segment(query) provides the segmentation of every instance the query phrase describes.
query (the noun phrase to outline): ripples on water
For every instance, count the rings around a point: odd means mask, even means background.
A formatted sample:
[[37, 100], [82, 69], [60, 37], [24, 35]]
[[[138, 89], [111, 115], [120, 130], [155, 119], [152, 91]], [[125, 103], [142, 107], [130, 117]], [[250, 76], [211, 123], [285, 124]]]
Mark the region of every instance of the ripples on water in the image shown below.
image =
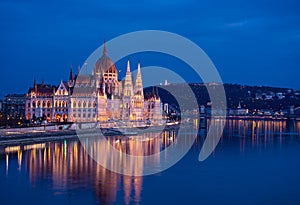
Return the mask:
[[[300, 122], [248, 120], [228, 120], [223, 135], [216, 149], [210, 158], [201, 163], [197, 161], [199, 152], [205, 137], [205, 130], [201, 130], [192, 149], [178, 164], [168, 170], [158, 174], [144, 177], [138, 177], [124, 176], [110, 171], [97, 164], [86, 152], [86, 150], [93, 152], [114, 148], [119, 150], [120, 155], [118, 159], [108, 159], [106, 163], [112, 163], [116, 166], [122, 165], [133, 173], [138, 173], [145, 168], [143, 161], [131, 163], [121, 160], [124, 153], [141, 156], [160, 152], [169, 146], [175, 146], [178, 137], [177, 130], [166, 131], [162, 133], [146, 133], [142, 136], [124, 137], [108, 137], [108, 141], [91, 138], [84, 140], [61, 141], [15, 146], [2, 147], [1, 160], [1, 191], [0, 196], [3, 204], [16, 204], [20, 203], [39, 204], [146, 204], [180, 204], [184, 203], [209, 204], [229, 203], [234, 204], [268, 204], [293, 203], [297, 204], [300, 200], [297, 194], [300, 187], [300, 181], [298, 175], [300, 171]], [[152, 165], [159, 167], [160, 157]], [[188, 133], [180, 137], [191, 140]]]

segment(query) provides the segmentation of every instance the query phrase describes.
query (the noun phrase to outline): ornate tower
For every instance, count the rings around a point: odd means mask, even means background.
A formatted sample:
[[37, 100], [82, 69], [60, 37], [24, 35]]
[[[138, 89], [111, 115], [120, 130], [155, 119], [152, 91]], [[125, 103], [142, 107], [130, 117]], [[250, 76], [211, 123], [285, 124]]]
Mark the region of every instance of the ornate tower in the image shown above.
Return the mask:
[[98, 89], [97, 94], [97, 121], [99, 122], [103, 122], [108, 120], [107, 111], [107, 96], [105, 92], [105, 85], [103, 85], [102, 90], [100, 89]]
[[162, 115], [161, 102], [158, 92], [158, 88], [156, 88], [156, 94], [154, 96], [154, 100], [153, 117], [153, 124], [158, 125], [162, 124]]
[[127, 64], [127, 68], [126, 75], [125, 79], [123, 92], [122, 107], [122, 120], [128, 121], [132, 119], [132, 112], [131, 114], [132, 108], [132, 104], [133, 90], [132, 79], [130, 71], [130, 61], [128, 60]]
[[138, 69], [137, 74], [136, 81], [134, 89], [133, 106], [134, 111], [133, 114], [133, 120], [138, 121], [143, 121], [144, 119], [144, 97], [142, 79], [140, 67], [140, 63], [138, 63]]

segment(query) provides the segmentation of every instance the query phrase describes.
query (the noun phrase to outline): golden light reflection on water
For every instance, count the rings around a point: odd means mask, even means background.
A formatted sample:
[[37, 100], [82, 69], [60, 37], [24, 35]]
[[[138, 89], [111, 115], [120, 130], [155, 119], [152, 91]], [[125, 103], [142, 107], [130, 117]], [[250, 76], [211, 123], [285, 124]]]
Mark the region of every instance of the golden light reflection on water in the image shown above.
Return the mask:
[[[94, 187], [95, 195], [104, 204], [116, 202], [117, 192], [123, 191], [125, 204], [134, 203], [140, 203], [141, 197], [143, 178], [141, 177], [124, 176], [110, 171], [97, 164], [85, 151], [94, 152], [101, 155], [103, 151], [114, 148], [119, 150], [119, 157], [112, 159], [110, 158], [106, 159], [106, 163], [110, 163], [116, 166], [121, 166], [133, 173], [137, 174], [143, 171], [144, 165], [144, 160], [133, 161], [126, 161], [123, 155], [126, 154], [141, 156], [150, 155], [157, 153], [176, 142], [177, 138], [177, 132], [173, 130], [160, 133], [145, 133], [141, 136], [125, 137], [110, 137], [105, 140], [93, 137], [82, 141], [71, 141], [51, 142], [47, 143], [26, 145], [19, 147], [12, 146], [5, 149], [6, 153], [6, 169], [9, 175], [9, 165], [10, 155], [17, 154], [18, 160], [18, 166], [21, 171], [21, 166], [28, 172], [30, 181], [33, 187], [37, 186], [37, 183], [41, 180], [47, 179], [51, 181], [52, 188], [58, 194], [71, 189], [75, 189], [81, 186]], [[159, 154], [153, 163], [158, 167], [160, 161]]]
[[[101, 159], [101, 165], [105, 167], [109, 167], [110, 170], [117, 170], [118, 168], [124, 170], [127, 174], [125, 175], [142, 175], [144, 170], [147, 170], [149, 163], [151, 167], [159, 168], [161, 165], [161, 157], [165, 158], [168, 152], [167, 148], [168, 148], [177, 142], [177, 131], [172, 130], [170, 131], [165, 131], [161, 133], [145, 133], [140, 136], [132, 136], [114, 137], [110, 137], [106, 139], [92, 138], [88, 138], [88, 143], [83, 139], [81, 139], [82, 144], [89, 153], [98, 163]], [[115, 154], [110, 154], [111, 149], [115, 149]], [[137, 157], [135, 158], [128, 158], [129, 155]], [[160, 153], [164, 150], [164, 154]], [[151, 158], [147, 158], [147, 156], [151, 156]]]
[[[141, 136], [125, 137], [108, 137], [107, 141], [96, 138], [88, 138], [82, 140], [82, 144], [78, 141], [67, 141], [44, 143], [20, 146], [5, 147], [6, 173], [9, 174], [11, 155], [17, 156], [17, 165], [19, 170], [24, 169], [28, 172], [30, 181], [34, 187], [40, 180], [47, 179], [51, 182], [52, 189], [59, 193], [63, 193], [69, 190], [77, 189], [81, 187], [92, 187], [98, 200], [103, 204], [114, 203], [119, 195], [124, 196], [124, 204], [135, 203], [139, 203], [142, 197], [143, 177], [125, 176], [110, 171], [97, 164], [86, 152], [86, 150], [93, 153], [99, 157], [103, 157], [102, 153], [110, 149], [117, 149], [119, 153], [117, 158], [105, 158], [107, 164], [114, 166], [121, 166], [134, 174], [140, 174], [144, 168], [145, 161], [141, 160], [133, 161], [126, 161], [124, 154], [143, 156], [151, 155], [157, 153], [169, 146], [175, 146], [177, 141], [177, 130], [171, 130], [160, 133], [145, 133]], [[240, 151], [244, 151], [247, 146], [256, 147], [266, 146], [269, 144], [273, 144], [275, 140], [280, 143], [287, 137], [296, 137], [300, 139], [300, 122], [276, 121], [252, 120], [227, 120], [223, 138], [238, 139], [240, 144]], [[200, 134], [195, 146], [200, 148], [206, 134]], [[159, 166], [161, 154], [157, 156], [153, 162], [153, 166]], [[213, 123], [217, 124], [221, 121], [208, 120], [207, 125]], [[190, 137], [186, 137], [185, 140], [190, 140]], [[120, 191], [124, 194], [119, 194]]]
[[[252, 148], [261, 147], [265, 148], [269, 145], [273, 145], [275, 141], [281, 144], [284, 140], [295, 137], [300, 139], [300, 122], [291, 120], [292, 121], [286, 120], [265, 120], [261, 119], [253, 120], [231, 119], [227, 119], [226, 124], [221, 141], [222, 142], [225, 136], [228, 139], [240, 139], [240, 151], [244, 151], [249, 142]], [[216, 120], [208, 120], [208, 128], [211, 123], [216, 123]]]

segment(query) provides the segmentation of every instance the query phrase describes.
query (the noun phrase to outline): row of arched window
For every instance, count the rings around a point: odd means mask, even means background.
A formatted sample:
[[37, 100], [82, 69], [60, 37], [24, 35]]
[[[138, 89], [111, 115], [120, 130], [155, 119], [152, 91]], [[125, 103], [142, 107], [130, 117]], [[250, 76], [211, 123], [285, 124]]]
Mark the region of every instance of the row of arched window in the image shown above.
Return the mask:
[[96, 106], [96, 102], [94, 101], [95, 102], [87, 101], [89, 102], [83, 101], [77, 101], [79, 102], [73, 101], [73, 108], [91, 108], [93, 106], [94, 109]]
[[[93, 102], [91, 101], [85, 102], [87, 101], [77, 101], [79, 102], [74, 101], [73, 104], [73, 108], [94, 108], [96, 107], [96, 103], [94, 100]], [[32, 101], [32, 107], [34, 108], [38, 107], [47, 108], [45, 107], [49, 108], [53, 106], [52, 105], [50, 101]], [[64, 101], [56, 100], [54, 104], [55, 107], [68, 107], [68, 101]], [[28, 107], [30, 107], [30, 103], [28, 103]]]
[[76, 117], [81, 118], [81, 117], [86, 118], [87, 117], [88, 118], [92, 117], [95, 118], [96, 116], [96, 114], [90, 114], [90, 113], [86, 115], [84, 112], [82, 116], [81, 113], [80, 113], [76, 115], [76, 113], [74, 113], [73, 116], [74, 118], [78, 118]]
[[[45, 102], [47, 101], [32, 101], [32, 107], [35, 107], [33, 108], [38, 107], [40, 107], [47, 108], [45, 107], [50, 108], [52, 106], [50, 101]], [[30, 103], [28, 103], [28, 107], [30, 107]]]
[[58, 93], [60, 95], [68, 95], [68, 93], [64, 90], [59, 90]]
[[55, 103], [55, 107], [68, 107], [68, 101], [62, 101], [56, 100]]

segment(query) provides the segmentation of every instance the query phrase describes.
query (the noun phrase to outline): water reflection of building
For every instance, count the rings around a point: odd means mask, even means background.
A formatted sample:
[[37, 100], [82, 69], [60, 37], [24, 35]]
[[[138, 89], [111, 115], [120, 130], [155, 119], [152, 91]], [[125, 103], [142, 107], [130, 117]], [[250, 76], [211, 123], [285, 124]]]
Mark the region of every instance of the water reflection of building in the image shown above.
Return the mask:
[[[231, 141], [239, 141], [240, 145], [239, 149], [243, 153], [247, 147], [251, 147], [253, 149], [262, 148], [264, 149], [275, 144], [280, 144], [286, 142], [295, 138], [300, 138], [300, 121], [291, 120], [269, 120], [255, 119], [257, 120], [249, 119], [226, 119], [226, 122], [224, 130], [220, 141], [216, 141], [212, 140], [209, 146], [213, 147], [220, 143], [222, 144], [224, 141], [228, 142], [228, 138]], [[199, 137], [196, 140], [195, 146], [201, 150], [207, 132], [209, 127], [210, 128], [213, 124], [216, 129], [221, 129], [221, 122], [225, 120], [225, 119], [206, 119], [206, 125], [207, 129], [200, 128], [198, 133]]]
[[252, 148], [266, 148], [269, 144], [270, 146], [276, 143], [281, 144], [283, 140], [290, 140], [294, 137], [300, 137], [300, 122], [295, 121], [277, 120], [243, 120], [227, 119], [226, 126], [224, 130], [223, 137], [234, 139], [233, 138], [240, 140], [240, 150], [244, 151], [246, 146], [250, 144]]
[[[142, 136], [135, 136], [135, 138], [128, 138], [112, 137], [107, 140], [93, 140], [89, 138], [81, 142], [77, 141], [65, 141], [49, 143], [44, 143], [21, 146], [13, 146], [5, 148], [6, 156], [6, 167], [8, 172], [10, 155], [17, 154], [18, 158], [18, 166], [29, 173], [29, 178], [33, 186], [40, 186], [39, 181], [45, 181], [52, 185], [52, 190], [62, 192], [89, 187], [93, 187], [97, 198], [102, 204], [109, 204], [113, 203], [117, 200], [123, 200], [125, 204], [134, 203], [138, 203], [141, 198], [142, 185], [143, 181], [141, 177], [124, 176], [110, 171], [97, 164], [86, 152], [98, 149], [110, 149], [114, 148], [120, 151], [120, 157], [114, 161], [122, 160], [124, 153], [138, 156], [149, 155], [160, 152], [160, 150], [165, 148], [175, 141], [177, 136], [175, 131], [166, 131], [160, 134], [156, 133], [146, 133]], [[133, 162], [122, 161], [124, 168], [129, 169], [132, 174], [137, 174], [143, 171], [144, 162], [142, 160]], [[124, 199], [117, 198], [121, 194], [117, 192], [122, 192]], [[159, 157], [155, 163], [159, 163]], [[107, 163], [113, 163], [108, 160]]]
[[[6, 172], [9, 174], [11, 164], [9, 159], [13, 158], [17, 159], [19, 170], [27, 170], [31, 183], [35, 186], [40, 186], [39, 180], [45, 181], [52, 186], [53, 191], [57, 191], [65, 192], [71, 190], [76, 190], [88, 187], [92, 187], [98, 200], [103, 204], [109, 204], [118, 201], [124, 201], [124, 204], [134, 203], [138, 203], [141, 199], [143, 183], [143, 178], [119, 175], [100, 166], [86, 154], [85, 150], [92, 151], [98, 149], [116, 148], [120, 154], [119, 158], [114, 159], [117, 163], [121, 162], [125, 168], [129, 169], [133, 173], [139, 173], [143, 170], [145, 161], [137, 161], [133, 163], [122, 161], [124, 153], [136, 155], [150, 155], [176, 143], [177, 135], [176, 131], [166, 131], [159, 135], [155, 133], [146, 133], [141, 137], [137, 136], [130, 138], [110, 137], [108, 141], [102, 140], [93, 140], [88, 138], [81, 143], [78, 141], [67, 141], [48, 143], [44, 143], [21, 146], [23, 145], [5, 147]], [[286, 121], [238, 120], [227, 120], [223, 138], [231, 138], [240, 142], [240, 151], [244, 151], [247, 147], [261, 149], [268, 145], [273, 146], [275, 143], [280, 144], [285, 140], [291, 140], [294, 138], [300, 138], [300, 122], [294, 122], [294, 129], [290, 130]], [[160, 163], [158, 157], [155, 163]], [[108, 159], [107, 163], [112, 163]], [[120, 200], [119, 196], [123, 196]], [[213, 123], [218, 123], [218, 120]]]

